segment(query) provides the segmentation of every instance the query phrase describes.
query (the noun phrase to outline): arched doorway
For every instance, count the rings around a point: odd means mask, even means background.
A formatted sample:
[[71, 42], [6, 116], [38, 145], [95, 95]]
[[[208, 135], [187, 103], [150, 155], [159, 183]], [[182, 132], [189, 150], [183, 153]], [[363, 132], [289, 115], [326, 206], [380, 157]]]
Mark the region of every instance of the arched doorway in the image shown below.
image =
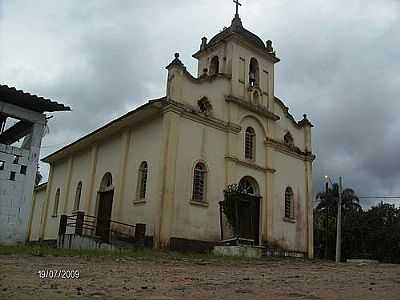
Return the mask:
[[101, 182], [100, 187], [98, 194], [98, 203], [97, 216], [96, 231], [96, 235], [102, 238], [103, 241], [108, 242], [110, 238], [110, 224], [112, 208], [113, 203], [114, 187], [112, 181], [112, 177], [111, 173], [106, 173], [103, 177]]
[[239, 230], [240, 237], [254, 240], [256, 245], [260, 244], [259, 243], [259, 231], [260, 209], [260, 198], [259, 188], [258, 184], [254, 178], [247, 176], [241, 179], [239, 183], [239, 190], [241, 194], [239, 203], [238, 204]]

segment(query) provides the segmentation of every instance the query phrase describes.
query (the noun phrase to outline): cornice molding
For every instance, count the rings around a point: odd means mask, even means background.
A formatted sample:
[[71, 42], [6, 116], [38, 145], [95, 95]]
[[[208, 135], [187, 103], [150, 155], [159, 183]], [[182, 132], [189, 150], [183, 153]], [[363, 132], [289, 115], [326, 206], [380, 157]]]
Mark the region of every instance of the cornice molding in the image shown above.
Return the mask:
[[236, 157], [227, 155], [225, 158], [227, 160], [235, 162], [237, 164], [254, 169], [259, 171], [271, 173], [275, 173], [276, 171], [275, 169], [263, 167], [254, 163], [249, 161], [245, 161], [240, 159]]
[[289, 113], [289, 107], [286, 106], [283, 102], [283, 101], [276, 97], [274, 97], [275, 102], [280, 106], [284, 113], [287, 118], [293, 123], [295, 127], [299, 128], [303, 128], [307, 126], [312, 127], [314, 127], [312, 123], [307, 119], [307, 115], [303, 115], [303, 119], [298, 122], [294, 119], [293, 115]]
[[242, 46], [243, 46], [252, 51], [256, 51], [257, 53], [270, 61], [275, 64], [276, 63], [280, 61], [280, 59], [270, 53], [267, 52], [263, 49], [261, 49], [253, 44], [248, 42], [238, 34], [234, 32], [232, 32], [223, 39], [216, 44], [208, 47], [204, 49], [198, 51], [192, 55], [192, 57], [198, 59], [205, 55], [206, 55], [213, 51], [217, 48], [221, 46], [221, 44], [225, 44], [228, 42], [233, 40], [237, 42]]
[[292, 157], [306, 161], [311, 161], [311, 162], [315, 160], [316, 156], [310, 152], [305, 152], [295, 146], [286, 145], [286, 144], [276, 140], [270, 138], [266, 138], [265, 142], [264, 142], [266, 146], [271, 146], [276, 150], [282, 153], [292, 156]]
[[237, 124], [230, 122], [226, 122], [222, 120], [205, 114], [198, 111], [193, 107], [189, 105], [182, 103], [176, 101], [171, 99], [166, 100], [169, 105], [164, 108], [163, 112], [173, 111], [178, 114], [182, 117], [214, 128], [226, 132], [231, 132], [237, 134], [242, 130], [241, 126]]
[[227, 96], [225, 96], [225, 101], [229, 103], [231, 102], [236, 104], [248, 110], [261, 115], [265, 117], [274, 121], [276, 121], [280, 119], [280, 117], [270, 111], [265, 107], [261, 105], [258, 104], [258, 105], [250, 103], [249, 102], [231, 95]]

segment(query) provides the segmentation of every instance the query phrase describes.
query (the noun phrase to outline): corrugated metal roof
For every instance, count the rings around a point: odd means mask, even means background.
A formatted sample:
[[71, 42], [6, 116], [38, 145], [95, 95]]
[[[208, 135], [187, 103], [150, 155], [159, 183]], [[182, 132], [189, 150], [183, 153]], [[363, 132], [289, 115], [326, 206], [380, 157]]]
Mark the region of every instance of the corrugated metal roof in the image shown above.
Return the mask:
[[70, 107], [66, 106], [63, 104], [35, 95], [30, 94], [25, 92], [21, 90], [18, 90], [14, 87], [10, 87], [6, 85], [0, 85], [0, 101], [8, 103], [34, 111], [42, 113], [44, 112], [67, 111], [71, 111]]

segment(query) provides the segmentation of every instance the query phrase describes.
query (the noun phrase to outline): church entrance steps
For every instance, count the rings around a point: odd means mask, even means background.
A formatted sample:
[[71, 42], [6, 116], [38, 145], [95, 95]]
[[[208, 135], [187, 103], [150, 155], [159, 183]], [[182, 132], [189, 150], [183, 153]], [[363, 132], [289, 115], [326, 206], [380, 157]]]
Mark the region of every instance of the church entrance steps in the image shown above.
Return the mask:
[[105, 220], [103, 219], [99, 223], [98, 217], [87, 215], [83, 212], [77, 212], [70, 216], [62, 215], [60, 219], [59, 231], [57, 245], [59, 248], [74, 249], [91, 249], [114, 250], [132, 249], [133, 248], [145, 246], [146, 232], [146, 224], [137, 224], [133, 225], [111, 220], [109, 219]]
[[238, 246], [215, 246], [213, 250], [213, 254], [219, 256], [234, 256], [252, 258], [261, 258], [263, 254], [263, 247], [254, 246], [240, 245]]
[[97, 250], [116, 251], [120, 252], [126, 250], [131, 250], [138, 247], [138, 245], [134, 243], [129, 243], [121, 241], [115, 241], [115, 240], [111, 243], [107, 243], [98, 238], [93, 237], [74, 234], [66, 234], [59, 237], [57, 243], [57, 248], [70, 249], [78, 249]]
[[263, 257], [282, 257], [301, 258], [307, 258], [306, 253], [302, 252], [288, 250], [277, 248], [271, 248], [265, 247], [263, 253]]

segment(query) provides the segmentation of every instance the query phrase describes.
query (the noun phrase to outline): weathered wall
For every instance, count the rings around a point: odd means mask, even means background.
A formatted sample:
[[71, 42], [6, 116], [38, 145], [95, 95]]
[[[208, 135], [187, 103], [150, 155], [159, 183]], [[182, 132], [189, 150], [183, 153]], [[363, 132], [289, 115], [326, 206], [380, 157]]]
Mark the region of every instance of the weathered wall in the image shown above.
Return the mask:
[[[210, 127], [184, 118], [182, 118], [179, 128], [179, 144], [177, 148], [178, 154], [175, 189], [175, 206], [171, 236], [174, 237], [198, 240], [218, 240], [220, 236], [219, 221], [219, 201], [223, 200], [224, 175], [225, 163], [224, 159], [226, 143], [225, 132]], [[204, 162], [207, 168], [207, 177], [205, 203], [197, 203], [192, 200], [193, 178], [193, 173], [196, 163], [200, 161]]]
[[[284, 248], [302, 252], [307, 252], [306, 243], [307, 218], [305, 205], [306, 201], [305, 182], [304, 178], [305, 174], [304, 166], [304, 162], [274, 150], [272, 159], [273, 163], [272, 165], [277, 171], [273, 177], [273, 184], [272, 211], [268, 216], [273, 218], [273, 232], [272, 241], [277, 242]], [[294, 220], [288, 220], [284, 218], [285, 207], [284, 203], [285, 197], [285, 190], [289, 185], [294, 193]]]
[[[30, 151], [0, 144], [0, 228], [0, 243], [25, 242], [26, 224], [25, 220], [29, 213], [25, 207], [31, 199], [29, 191], [25, 191], [26, 186], [31, 180], [32, 174], [21, 174], [21, 169], [27, 167], [32, 163], [29, 158], [30, 156]], [[17, 156], [18, 158], [18, 162], [13, 162]]]

